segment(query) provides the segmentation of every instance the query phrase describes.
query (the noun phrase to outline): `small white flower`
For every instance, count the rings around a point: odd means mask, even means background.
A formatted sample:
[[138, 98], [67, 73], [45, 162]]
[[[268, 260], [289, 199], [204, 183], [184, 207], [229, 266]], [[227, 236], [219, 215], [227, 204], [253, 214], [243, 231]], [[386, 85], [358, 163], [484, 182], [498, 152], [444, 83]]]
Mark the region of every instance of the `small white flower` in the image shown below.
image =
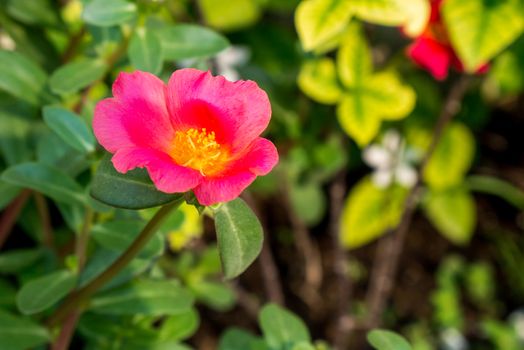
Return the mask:
[[520, 341], [524, 341], [524, 310], [522, 309], [520, 310], [514, 311], [509, 317], [510, 322], [511, 322]]
[[[241, 77], [237, 70], [237, 68], [247, 63], [250, 57], [250, 52], [247, 47], [239, 46], [230, 46], [215, 56], [215, 61], [217, 70], [216, 74], [224, 76], [228, 80], [232, 82], [239, 80]], [[199, 59], [183, 59], [176, 62], [180, 68], [186, 68], [193, 67], [203, 69], [207, 69], [199, 66], [206, 63]]]
[[454, 328], [448, 328], [441, 332], [440, 337], [441, 342], [444, 350], [465, 350], [469, 348], [468, 342], [461, 332]]
[[394, 130], [388, 130], [384, 135], [380, 144], [372, 144], [363, 151], [363, 159], [369, 166], [375, 169], [372, 175], [372, 179], [376, 186], [380, 188], [385, 188], [389, 186], [394, 182], [408, 188], [414, 186], [417, 180], [417, 173], [412, 163], [418, 159], [417, 155], [406, 148], [405, 143], [398, 132]]
[[250, 56], [250, 52], [248, 48], [240, 46], [232, 46], [219, 53], [216, 57], [217, 73], [226, 77], [230, 81], [236, 81], [240, 79], [240, 75], [237, 70], [238, 67], [243, 65], [248, 62]]
[[12, 37], [8, 35], [5, 31], [1, 30], [0, 31], [0, 48], [5, 50], [12, 51], [16, 49], [16, 44]]

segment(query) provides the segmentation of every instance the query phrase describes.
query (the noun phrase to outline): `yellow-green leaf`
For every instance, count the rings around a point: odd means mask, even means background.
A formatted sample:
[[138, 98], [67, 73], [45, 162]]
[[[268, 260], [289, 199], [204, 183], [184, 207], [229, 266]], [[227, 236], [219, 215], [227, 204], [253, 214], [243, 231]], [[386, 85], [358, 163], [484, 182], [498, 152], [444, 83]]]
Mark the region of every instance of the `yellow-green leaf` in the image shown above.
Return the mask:
[[337, 116], [342, 127], [360, 146], [364, 146], [370, 142], [377, 134], [382, 120], [397, 120], [405, 117], [414, 109], [416, 96], [412, 88], [402, 83], [393, 72], [383, 72], [367, 78], [365, 82], [358, 84], [364, 84], [348, 91], [348, 93], [344, 94], [337, 108]]
[[351, 2], [346, 0], [307, 0], [301, 2], [297, 8], [295, 15], [295, 23], [298, 34], [304, 50], [309, 51], [313, 50], [321, 46], [343, 32], [351, 16]]
[[444, 236], [452, 242], [459, 245], [467, 244], [470, 240], [475, 228], [476, 218], [475, 202], [469, 191], [463, 188], [455, 188], [443, 191], [430, 191], [427, 195], [424, 201], [424, 207], [426, 214], [432, 223], [439, 231]]
[[230, 0], [226, 1], [220, 0], [199, 0], [199, 3], [205, 22], [212, 27], [222, 30], [233, 30], [243, 28], [252, 25], [260, 18], [261, 12], [259, 6], [258, 1], [254, 0]]
[[360, 91], [358, 90], [351, 94], [346, 94], [342, 97], [341, 101], [337, 107], [337, 117], [344, 131], [356, 141], [360, 146], [364, 146], [370, 142], [377, 134], [379, 130], [381, 121], [379, 117], [366, 111], [367, 97]]
[[355, 16], [365, 21], [377, 24], [392, 26], [397, 26], [402, 24], [406, 20], [406, 16], [400, 4], [401, 0], [351, 0], [351, 10], [354, 12]]
[[322, 58], [320, 59], [312, 60], [308, 61], [303, 64], [299, 73], [297, 83], [303, 92], [314, 100], [321, 103], [328, 104], [333, 104], [339, 101], [342, 91], [337, 79], [336, 73], [335, 64], [331, 58]]
[[337, 60], [337, 66], [340, 79], [345, 86], [354, 88], [359, 87], [364, 83], [365, 77], [371, 74], [372, 70], [372, 63], [371, 54], [360, 25], [357, 23], [352, 23], [345, 34], [338, 53]]
[[393, 228], [399, 223], [401, 216], [404, 202], [407, 194], [407, 190], [399, 186], [385, 190], [377, 188], [372, 182], [368, 176], [362, 180], [354, 187], [346, 200], [341, 219], [341, 224], [340, 239], [344, 246], [350, 249], [357, 248], [366, 244], [381, 236], [389, 229]]
[[412, 111], [415, 106], [416, 99], [416, 95], [411, 86], [404, 84], [394, 72], [386, 71], [373, 76], [366, 85], [366, 93], [375, 99], [373, 103], [375, 109], [382, 119], [391, 120], [396, 120], [404, 118]]
[[474, 72], [483, 64], [487, 62], [515, 40], [524, 31], [524, 8], [518, 0], [501, 0], [497, 1], [477, 0], [448, 0], [443, 3], [443, 16], [451, 41], [467, 71]]
[[452, 123], [444, 132], [441, 139], [428, 163], [424, 173], [424, 179], [429, 186], [434, 189], [445, 189], [460, 184], [471, 165], [473, 159], [475, 148], [474, 137], [468, 128], [460, 123]]
[[430, 6], [428, 0], [351, 0], [352, 7], [351, 9], [358, 18], [371, 23], [388, 26], [402, 26], [405, 33], [411, 36], [417, 36], [425, 29], [430, 13]]

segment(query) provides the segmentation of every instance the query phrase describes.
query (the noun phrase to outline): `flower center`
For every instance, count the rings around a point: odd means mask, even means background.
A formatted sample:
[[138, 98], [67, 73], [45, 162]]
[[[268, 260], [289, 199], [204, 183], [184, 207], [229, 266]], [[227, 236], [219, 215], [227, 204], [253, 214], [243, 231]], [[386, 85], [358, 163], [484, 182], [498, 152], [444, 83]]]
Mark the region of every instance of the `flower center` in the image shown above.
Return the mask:
[[174, 140], [170, 151], [170, 155], [179, 165], [197, 170], [200, 172], [202, 176], [213, 175], [224, 169], [224, 164], [227, 157], [227, 151], [220, 144], [215, 141], [215, 132], [209, 132], [204, 128], [199, 129], [191, 128], [186, 131], [176, 131]]

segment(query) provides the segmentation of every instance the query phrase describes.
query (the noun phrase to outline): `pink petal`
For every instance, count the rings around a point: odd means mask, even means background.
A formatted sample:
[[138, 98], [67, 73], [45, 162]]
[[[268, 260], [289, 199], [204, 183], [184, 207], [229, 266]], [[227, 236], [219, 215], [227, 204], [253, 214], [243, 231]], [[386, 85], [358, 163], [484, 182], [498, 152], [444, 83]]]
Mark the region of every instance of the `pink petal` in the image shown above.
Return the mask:
[[249, 147], [246, 153], [231, 163], [227, 172], [219, 177], [211, 178], [203, 178], [202, 183], [193, 190], [197, 198], [202, 205], [208, 205], [231, 200], [239, 196], [242, 191], [254, 181], [257, 175], [264, 175], [270, 172], [278, 162], [278, 154], [276, 148], [269, 140], [258, 137]]
[[177, 165], [167, 154], [153, 149], [143, 148], [125, 148], [117, 151], [112, 159], [113, 164], [116, 170], [122, 173], [126, 172], [137, 167], [145, 167], [158, 190], [168, 193], [179, 193], [188, 191], [198, 185], [202, 178], [199, 172], [189, 168]]
[[205, 205], [212, 205], [221, 202], [226, 202], [234, 199], [238, 197], [244, 189], [248, 187], [255, 179], [256, 175], [249, 171], [244, 171], [239, 173], [222, 178], [208, 179], [204, 179], [201, 184], [194, 188], [194, 193], [200, 204]]
[[106, 99], [98, 103], [95, 109], [93, 127], [95, 135], [102, 146], [112, 153], [123, 147], [149, 147], [161, 149], [167, 149], [173, 137], [173, 131], [167, 110], [165, 98], [165, 84], [155, 76], [149, 73], [137, 71], [133, 73], [120, 73], [113, 86], [113, 98]]
[[232, 153], [236, 153], [250, 144], [268, 125], [271, 114], [271, 107], [266, 93], [253, 81], [244, 81], [230, 82], [221, 76], [213, 77], [210, 72], [204, 72], [193, 69], [182, 69], [174, 72], [168, 83], [168, 107], [175, 129], [192, 127], [197, 128], [205, 128], [216, 133], [217, 142], [228, 144]]
[[279, 157], [276, 148], [272, 142], [264, 138], [258, 137], [249, 147], [246, 152], [230, 165], [230, 171], [236, 171], [232, 169], [248, 170], [258, 176], [265, 175], [271, 171], [278, 162]]
[[415, 43], [408, 48], [408, 54], [413, 60], [415, 62], [427, 70], [438, 80], [446, 79], [453, 55], [453, 52], [451, 48], [429, 37], [423, 36], [415, 41]]

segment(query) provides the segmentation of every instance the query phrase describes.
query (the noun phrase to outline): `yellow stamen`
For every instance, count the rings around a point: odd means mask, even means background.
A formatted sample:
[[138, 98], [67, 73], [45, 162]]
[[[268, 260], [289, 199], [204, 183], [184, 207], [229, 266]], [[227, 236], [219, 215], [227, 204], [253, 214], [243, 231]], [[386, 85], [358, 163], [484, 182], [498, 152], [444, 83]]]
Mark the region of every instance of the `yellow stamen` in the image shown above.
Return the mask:
[[212, 175], [216, 174], [224, 169], [226, 160], [228, 153], [226, 149], [216, 141], [214, 131], [208, 132], [205, 127], [199, 130], [191, 128], [185, 131], [176, 131], [170, 152], [171, 157], [175, 160], [177, 164], [197, 170], [204, 176]]

